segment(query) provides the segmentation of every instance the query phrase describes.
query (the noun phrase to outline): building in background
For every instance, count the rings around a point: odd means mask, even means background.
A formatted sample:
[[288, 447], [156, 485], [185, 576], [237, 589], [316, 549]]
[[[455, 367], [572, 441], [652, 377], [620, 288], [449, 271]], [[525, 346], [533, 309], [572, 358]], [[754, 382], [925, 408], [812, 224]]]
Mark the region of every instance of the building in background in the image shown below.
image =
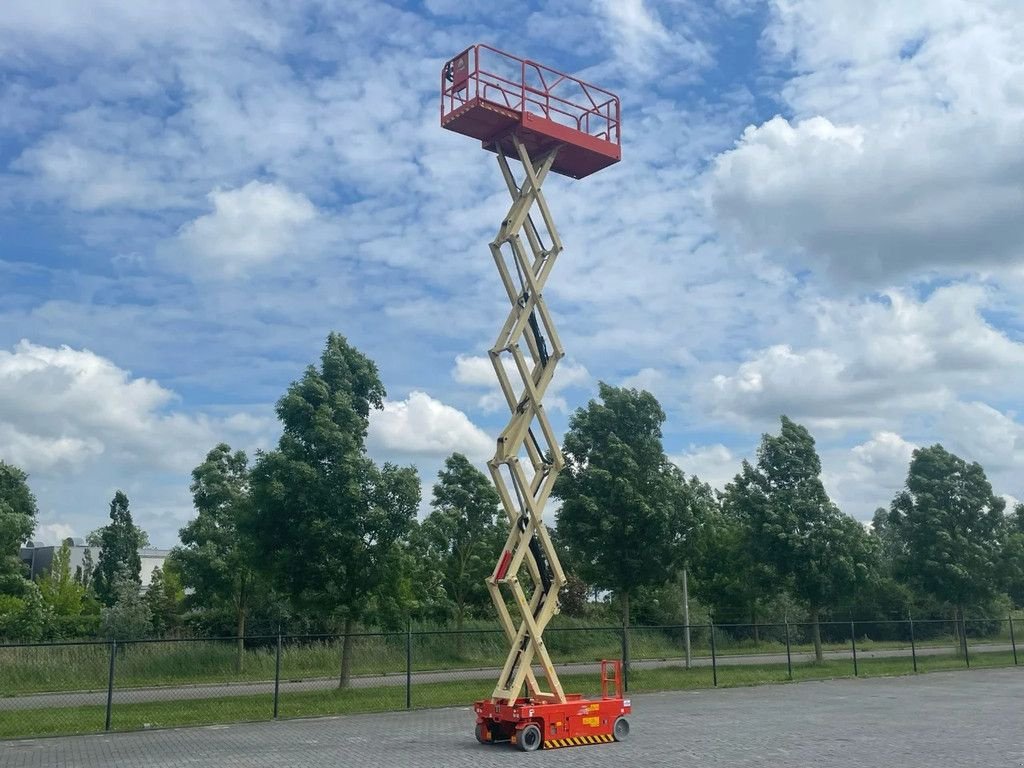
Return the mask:
[[[20, 558], [27, 568], [27, 574], [32, 581], [38, 576], [50, 570], [56, 554], [62, 545], [43, 545], [42, 543], [30, 541], [20, 549]], [[144, 548], [139, 550], [141, 565], [140, 577], [143, 589], [149, 586], [154, 568], [162, 568], [166, 559], [170, 553], [170, 549]], [[94, 567], [99, 561], [100, 547], [89, 547], [82, 538], [68, 538], [63, 541], [69, 545], [70, 556], [69, 560], [70, 570], [73, 576], [83, 565], [86, 550], [90, 550]]]

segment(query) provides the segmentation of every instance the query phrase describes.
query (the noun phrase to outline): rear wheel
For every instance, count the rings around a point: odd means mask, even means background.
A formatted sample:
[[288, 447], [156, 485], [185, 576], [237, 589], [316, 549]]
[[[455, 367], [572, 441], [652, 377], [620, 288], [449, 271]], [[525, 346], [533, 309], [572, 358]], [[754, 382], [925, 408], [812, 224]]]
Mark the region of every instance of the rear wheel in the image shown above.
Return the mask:
[[485, 723], [476, 723], [475, 733], [476, 739], [480, 744], [488, 744], [493, 743], [490, 731]]
[[535, 751], [541, 746], [542, 738], [541, 729], [535, 723], [530, 723], [522, 728], [517, 735], [517, 745], [519, 749], [525, 752]]
[[615, 740], [620, 742], [625, 740], [629, 737], [630, 727], [628, 720], [624, 717], [619, 716], [615, 721], [613, 725], [613, 736]]

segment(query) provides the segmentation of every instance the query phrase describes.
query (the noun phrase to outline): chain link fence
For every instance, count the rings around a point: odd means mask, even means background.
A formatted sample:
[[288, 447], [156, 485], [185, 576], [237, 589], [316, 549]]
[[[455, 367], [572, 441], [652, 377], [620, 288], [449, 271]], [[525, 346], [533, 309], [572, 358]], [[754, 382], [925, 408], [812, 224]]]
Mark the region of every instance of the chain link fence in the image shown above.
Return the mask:
[[[491, 694], [508, 651], [508, 641], [501, 630], [414, 631], [310, 636], [270, 634], [233, 638], [133, 640], [0, 645], [0, 738], [136, 729], [466, 705]], [[602, 659], [623, 659], [627, 691], [638, 692], [741, 685], [850, 676], [898, 675], [958, 668], [1018, 665], [1019, 619], [916, 620], [820, 621], [820, 654], [815, 650], [815, 625], [804, 621], [755, 624], [705, 624], [633, 627], [549, 627], [544, 639], [565, 691], [592, 696], [599, 692], [599, 664]]]

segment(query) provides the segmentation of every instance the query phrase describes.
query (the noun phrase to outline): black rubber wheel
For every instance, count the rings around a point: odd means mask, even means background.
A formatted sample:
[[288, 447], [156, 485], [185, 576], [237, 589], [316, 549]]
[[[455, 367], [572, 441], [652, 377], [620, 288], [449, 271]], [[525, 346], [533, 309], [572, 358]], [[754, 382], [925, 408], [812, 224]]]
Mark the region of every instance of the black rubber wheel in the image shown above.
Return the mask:
[[613, 725], [613, 736], [615, 740], [620, 742], [628, 739], [630, 731], [630, 726], [628, 720], [624, 717], [619, 716], [615, 721]]
[[476, 740], [482, 744], [493, 744], [491, 737], [490, 731], [484, 723], [476, 723], [475, 732]]
[[530, 723], [522, 728], [517, 735], [517, 747], [524, 752], [530, 752], [535, 751], [541, 746], [542, 740], [542, 733], [540, 727], [534, 723]]

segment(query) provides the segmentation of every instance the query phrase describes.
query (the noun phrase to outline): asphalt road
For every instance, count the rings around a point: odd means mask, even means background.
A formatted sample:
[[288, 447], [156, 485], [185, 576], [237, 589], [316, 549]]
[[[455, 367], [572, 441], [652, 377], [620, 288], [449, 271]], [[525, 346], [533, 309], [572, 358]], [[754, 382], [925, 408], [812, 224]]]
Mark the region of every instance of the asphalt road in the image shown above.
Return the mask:
[[1009, 668], [935, 673], [916, 677], [851, 679], [785, 685], [640, 695], [633, 698], [632, 734], [628, 742], [546, 751], [524, 756], [508, 745], [478, 746], [472, 735], [473, 713], [462, 708], [103, 735], [0, 743], [0, 768], [197, 768], [312, 768], [348, 766], [375, 768], [450, 766], [472, 768], [518, 765], [601, 768], [628, 766], [697, 766], [701, 768], [860, 768], [864, 766], [899, 766], [903, 768], [1018, 768], [1024, 764], [1024, 725], [1020, 702], [1024, 700], [1024, 669]]
[[[273, 695], [273, 680], [249, 683], [224, 683], [138, 688], [115, 688], [114, 703], [135, 703], [155, 701], [176, 701], [215, 698], [224, 696]], [[95, 691], [46, 693], [0, 698], [0, 711], [6, 711], [105, 704], [107, 692]], [[455, 680], [495, 679], [500, 671], [499, 667], [454, 670], [417, 672], [413, 674], [413, 684], [443, 683]], [[720, 655], [716, 660], [719, 666], [770, 664], [786, 664], [786, 654]], [[312, 678], [300, 680], [281, 680], [280, 693], [322, 690], [335, 685], [335, 678]], [[359, 688], [405, 685], [406, 679], [404, 673], [357, 677], [352, 680], [352, 686]], [[600, 674], [600, 665], [595, 663], [556, 664], [558, 674]], [[858, 651], [858, 659], [910, 657], [910, 648]], [[631, 669], [650, 669], [681, 666], [682, 659], [632, 660]], [[1010, 652], [1011, 645], [980, 644], [971, 648], [971, 653]], [[949, 647], [917, 648], [918, 657], [950, 654]], [[829, 659], [852, 659], [852, 651], [829, 651], [824, 655]], [[813, 653], [794, 653], [792, 659], [795, 663], [813, 661]], [[692, 667], [710, 667], [711, 657], [697, 657], [692, 660]]]

